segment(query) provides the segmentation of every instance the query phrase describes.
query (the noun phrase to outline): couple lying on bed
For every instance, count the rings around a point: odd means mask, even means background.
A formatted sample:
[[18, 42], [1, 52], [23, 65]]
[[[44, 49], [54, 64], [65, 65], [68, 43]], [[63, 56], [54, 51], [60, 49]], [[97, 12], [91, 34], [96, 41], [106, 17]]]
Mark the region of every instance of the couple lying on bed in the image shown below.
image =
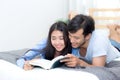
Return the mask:
[[[40, 55], [40, 58], [44, 58], [50, 60], [51, 60], [57, 56], [61, 55], [65, 55], [67, 58], [60, 61], [60, 62], [64, 62], [66, 66], [70, 67], [83, 66], [81, 67], [92, 66], [98, 66], [102, 67], [106, 65], [105, 64], [110, 62], [114, 60], [115, 59], [120, 57], [120, 53], [118, 49], [120, 49], [120, 44], [118, 43], [120, 39], [116, 36], [116, 37], [112, 34], [108, 37], [102, 34], [100, 34], [104, 32], [101, 30], [95, 30], [95, 24], [93, 18], [90, 17], [90, 16], [79, 14], [78, 14], [70, 20], [68, 24], [68, 26], [66, 23], [59, 21], [53, 24], [50, 29], [49, 31], [47, 40], [42, 41], [42, 42], [35, 47], [31, 49], [27, 52], [22, 57], [17, 60], [17, 65], [22, 68], [26, 70], [28, 70], [33, 69], [33, 65], [32, 67], [29, 63], [35, 56]], [[115, 28], [115, 36], [117, 32], [117, 34], [119, 34], [119, 38], [120, 38], [119, 30], [120, 28], [119, 29], [117, 25], [117, 29]], [[110, 25], [108, 26], [111, 32], [109, 33], [113, 33], [112, 32], [111, 28], [114, 27], [116, 27], [116, 25], [112, 26], [113, 25]], [[110, 42], [109, 38], [110, 37], [112, 41], [113, 42]], [[115, 43], [115, 44], [112, 43], [116, 42]], [[72, 50], [71, 48], [72, 46]], [[116, 46], [117, 45], [119, 46]]]

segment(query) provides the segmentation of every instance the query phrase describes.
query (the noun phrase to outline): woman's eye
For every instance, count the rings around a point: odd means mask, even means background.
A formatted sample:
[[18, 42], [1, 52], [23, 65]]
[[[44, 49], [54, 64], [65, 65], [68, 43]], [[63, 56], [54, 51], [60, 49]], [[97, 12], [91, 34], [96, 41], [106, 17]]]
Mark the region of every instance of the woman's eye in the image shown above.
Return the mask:
[[55, 40], [56, 38], [55, 37], [51, 37], [51, 40]]
[[60, 37], [60, 40], [63, 40], [63, 37]]

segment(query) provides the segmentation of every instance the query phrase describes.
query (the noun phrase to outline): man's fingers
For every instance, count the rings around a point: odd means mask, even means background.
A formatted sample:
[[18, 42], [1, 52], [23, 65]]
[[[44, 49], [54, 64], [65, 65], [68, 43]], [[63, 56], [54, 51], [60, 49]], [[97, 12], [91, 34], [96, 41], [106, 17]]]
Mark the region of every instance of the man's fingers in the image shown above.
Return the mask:
[[72, 62], [66, 62], [65, 65], [69, 67], [75, 67], [75, 64]]
[[65, 58], [65, 59], [60, 60], [60, 62], [69, 62], [71, 60], [69, 58]]

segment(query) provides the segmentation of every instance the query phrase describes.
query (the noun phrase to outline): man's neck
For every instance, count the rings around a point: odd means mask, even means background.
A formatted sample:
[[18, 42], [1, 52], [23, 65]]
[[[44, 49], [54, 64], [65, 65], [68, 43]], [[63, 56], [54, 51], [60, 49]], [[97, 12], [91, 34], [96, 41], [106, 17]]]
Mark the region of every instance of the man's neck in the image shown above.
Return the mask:
[[83, 57], [87, 56], [86, 55], [87, 49], [89, 42], [89, 40], [85, 42], [85, 44], [80, 47], [80, 55]]
[[87, 49], [82, 47], [81, 47], [79, 52], [82, 57], [85, 57], [86, 55], [86, 53]]
[[84, 43], [85, 44], [80, 47], [81, 48], [86, 48], [87, 49], [89, 42], [89, 40], [88, 40]]

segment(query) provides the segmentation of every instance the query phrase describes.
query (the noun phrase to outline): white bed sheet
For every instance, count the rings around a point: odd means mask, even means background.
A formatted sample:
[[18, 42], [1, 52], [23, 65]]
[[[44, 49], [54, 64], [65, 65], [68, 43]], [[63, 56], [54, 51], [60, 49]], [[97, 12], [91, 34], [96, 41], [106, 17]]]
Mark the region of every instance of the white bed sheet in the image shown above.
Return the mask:
[[59, 68], [49, 70], [39, 69], [41, 68], [36, 68], [32, 70], [26, 71], [20, 68], [13, 64], [3, 60], [0, 60], [0, 80], [89, 80], [87, 79], [92, 80], [100, 80], [97, 78], [98, 77], [92, 74], [87, 72], [79, 71], [67, 70]]

